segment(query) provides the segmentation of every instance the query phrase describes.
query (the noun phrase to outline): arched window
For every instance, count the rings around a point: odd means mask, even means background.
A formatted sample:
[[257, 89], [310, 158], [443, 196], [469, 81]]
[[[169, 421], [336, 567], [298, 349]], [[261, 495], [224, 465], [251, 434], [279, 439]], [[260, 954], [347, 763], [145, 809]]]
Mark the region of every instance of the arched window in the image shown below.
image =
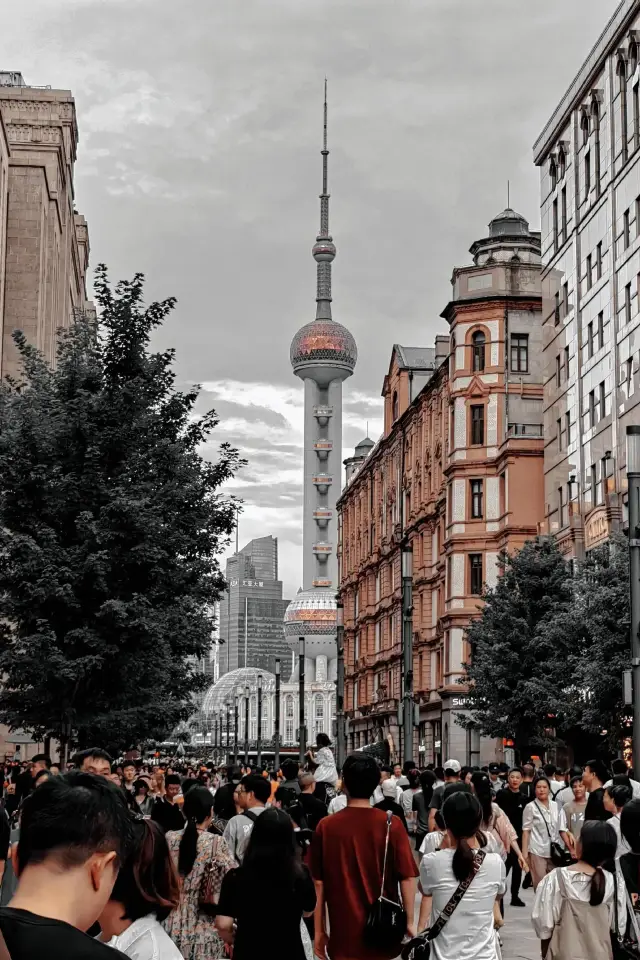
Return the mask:
[[314, 722], [316, 735], [325, 732], [325, 721], [324, 698], [321, 694], [317, 694], [314, 699]]
[[481, 331], [476, 331], [472, 337], [472, 368], [473, 372], [483, 372], [485, 368], [485, 349], [486, 339], [485, 334]]
[[399, 412], [398, 401], [398, 397], [397, 392], [394, 391], [392, 399], [392, 420], [395, 422], [398, 418]]
[[559, 180], [563, 180], [565, 176], [566, 172], [566, 155], [563, 147], [560, 147], [558, 154], [558, 176]]
[[621, 137], [622, 141], [622, 151], [623, 163], [628, 159], [628, 128], [627, 105], [627, 81], [626, 64], [624, 60], [620, 58], [617, 65], [617, 74], [619, 82], [620, 96]]
[[584, 110], [581, 115], [580, 127], [582, 132], [582, 140], [584, 147], [588, 144], [590, 132], [590, 126], [588, 113]]
[[629, 53], [628, 53], [630, 68], [630, 76], [633, 78], [638, 66], [638, 43], [634, 40], [629, 44]]
[[557, 170], [556, 163], [553, 156], [550, 161], [549, 168], [549, 175], [550, 177], [552, 190], [555, 190], [557, 183]]
[[285, 698], [285, 720], [284, 741], [286, 744], [290, 744], [294, 743], [294, 700], [292, 694], [287, 694]]
[[596, 196], [600, 196], [601, 170], [600, 130], [600, 121], [599, 102], [595, 96], [592, 101], [591, 112], [594, 135], [594, 149], [595, 171]]

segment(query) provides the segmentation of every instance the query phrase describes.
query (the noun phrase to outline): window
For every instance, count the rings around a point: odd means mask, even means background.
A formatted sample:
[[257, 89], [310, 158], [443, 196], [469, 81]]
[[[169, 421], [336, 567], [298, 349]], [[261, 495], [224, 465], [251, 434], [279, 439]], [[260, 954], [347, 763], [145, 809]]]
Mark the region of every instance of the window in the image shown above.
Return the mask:
[[483, 577], [483, 554], [469, 554], [470, 593], [479, 597], [482, 593]]
[[632, 79], [638, 67], [638, 44], [634, 41], [632, 41], [629, 46], [629, 50], [628, 54], [630, 66], [630, 75]]
[[631, 321], [631, 285], [630, 283], [625, 286], [625, 324], [629, 324]]
[[314, 713], [315, 729], [316, 735], [325, 732], [325, 718], [324, 699], [322, 695], [317, 694], [314, 699]]
[[591, 490], [592, 506], [597, 506], [597, 469], [595, 464], [592, 464], [590, 468], [590, 478]]
[[484, 442], [484, 405], [473, 405], [471, 408], [471, 445], [482, 445]]
[[393, 421], [397, 420], [399, 411], [398, 404], [398, 393], [394, 391], [392, 401], [392, 419]]
[[602, 242], [597, 244], [596, 253], [596, 279], [599, 280], [602, 278]]
[[591, 390], [589, 394], [589, 406], [590, 426], [593, 427], [596, 423], [596, 411], [595, 390]]
[[623, 249], [627, 250], [630, 245], [630, 211], [628, 208], [623, 215]]
[[285, 725], [284, 738], [286, 743], [294, 743], [294, 702], [292, 694], [288, 694], [285, 698]]
[[628, 128], [627, 105], [627, 88], [626, 65], [624, 59], [619, 59], [617, 67], [617, 72], [619, 80], [620, 98], [621, 133], [622, 145], [622, 154], [623, 162], [626, 162], [628, 158]]
[[582, 141], [584, 147], [588, 144], [589, 136], [589, 118], [587, 113], [583, 110], [581, 117], [580, 125], [582, 134]]
[[601, 467], [600, 475], [601, 476], [597, 477], [597, 469], [594, 464], [593, 471], [597, 478], [596, 480], [595, 491], [594, 505], [600, 505], [604, 502], [603, 491], [603, 483], [602, 462]]
[[474, 372], [483, 372], [485, 368], [485, 349], [486, 339], [485, 335], [482, 331], [478, 331], [472, 335], [472, 368]]
[[562, 425], [562, 421], [559, 417], [556, 422], [557, 432], [557, 438], [558, 452], [562, 451], [564, 446], [563, 442]]
[[561, 193], [561, 214], [562, 236], [562, 243], [566, 242], [568, 235], [567, 208], [567, 191], [566, 187], [563, 187]]
[[588, 201], [591, 187], [591, 172], [590, 151], [586, 151], [584, 159], [584, 172], [585, 194], [585, 200]]
[[571, 416], [570, 412], [565, 412], [565, 424], [566, 444], [567, 448], [571, 443]]
[[559, 245], [559, 227], [558, 204], [558, 200], [556, 197], [553, 201], [553, 209], [552, 213], [553, 217], [553, 239], [554, 249], [557, 250]]
[[633, 365], [633, 358], [629, 357], [626, 362], [626, 375], [625, 380], [627, 391], [627, 396], [631, 395], [632, 391]]
[[483, 480], [479, 479], [469, 481], [470, 483], [471, 515], [472, 519], [483, 519]]
[[555, 295], [555, 299], [554, 320], [555, 325], [559, 324], [561, 318], [560, 303], [560, 293], [556, 291]]
[[560, 180], [564, 179], [566, 172], [566, 156], [563, 147], [560, 147], [558, 155], [558, 175]]
[[594, 354], [594, 327], [593, 322], [589, 322], [587, 329], [587, 353], [588, 359], [592, 358]]
[[601, 189], [601, 162], [600, 139], [600, 128], [599, 105], [597, 99], [594, 98], [592, 104], [592, 114], [594, 134], [594, 147], [595, 169], [596, 193], [599, 198]]
[[586, 259], [586, 288], [588, 292], [593, 284], [593, 270], [592, 255], [588, 255]]
[[597, 321], [598, 327], [598, 349], [602, 349], [604, 346], [604, 313], [602, 310], [598, 315]]
[[528, 334], [511, 334], [511, 371], [518, 373], [528, 373]]
[[567, 381], [569, 380], [570, 370], [570, 347], [565, 345], [564, 352], [564, 358], [565, 380]]
[[556, 386], [560, 388], [561, 382], [561, 355], [558, 353], [556, 357]]
[[599, 384], [599, 419], [604, 418], [605, 414], [605, 380]]
[[552, 190], [555, 190], [557, 185], [557, 169], [555, 161], [553, 158], [551, 158], [549, 168], [549, 174], [551, 182], [551, 186]]
[[559, 527], [562, 528], [565, 526], [566, 520], [566, 506], [564, 496], [564, 491], [562, 487], [559, 487], [557, 493], [558, 491], [558, 517]]
[[634, 149], [638, 149], [640, 146], [640, 83], [634, 83], [632, 94], [633, 100], [633, 110], [634, 132]]
[[565, 318], [568, 315], [569, 311], [569, 287], [567, 282], [565, 282], [562, 287], [563, 303], [563, 314]]

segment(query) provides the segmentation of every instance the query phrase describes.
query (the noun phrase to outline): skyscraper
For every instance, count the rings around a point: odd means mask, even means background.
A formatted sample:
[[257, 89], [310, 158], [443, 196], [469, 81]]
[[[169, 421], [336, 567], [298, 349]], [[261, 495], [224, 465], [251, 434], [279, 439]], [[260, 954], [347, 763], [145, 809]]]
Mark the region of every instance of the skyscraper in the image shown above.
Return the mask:
[[316, 319], [298, 330], [291, 344], [290, 358], [294, 373], [304, 381], [303, 589], [288, 607], [285, 618], [285, 634], [294, 645], [300, 636], [306, 637], [307, 677], [311, 682], [335, 679], [336, 651], [336, 611], [335, 594], [338, 586], [337, 563], [337, 523], [336, 502], [341, 486], [342, 448], [342, 383], [353, 374], [357, 359], [356, 343], [350, 332], [332, 318], [331, 267], [337, 251], [329, 231], [329, 213], [326, 82], [325, 81], [322, 192], [320, 196], [320, 230], [311, 253], [317, 265]]
[[285, 666], [289, 662], [291, 655], [283, 635], [282, 620], [289, 601], [282, 598], [283, 584], [277, 579], [278, 567], [278, 538], [269, 536], [253, 540], [226, 561], [227, 589], [221, 597], [219, 608], [219, 634], [221, 643], [218, 654], [219, 675], [244, 667], [254, 667], [274, 673], [275, 658], [280, 658]]

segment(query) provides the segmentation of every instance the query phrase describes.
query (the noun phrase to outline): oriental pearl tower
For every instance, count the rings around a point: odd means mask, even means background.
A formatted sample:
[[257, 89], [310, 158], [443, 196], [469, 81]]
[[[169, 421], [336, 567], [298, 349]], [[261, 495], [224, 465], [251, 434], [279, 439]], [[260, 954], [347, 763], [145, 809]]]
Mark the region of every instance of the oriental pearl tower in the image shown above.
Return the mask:
[[336, 248], [329, 230], [329, 212], [327, 126], [327, 86], [325, 81], [322, 163], [323, 175], [320, 199], [320, 230], [311, 252], [317, 266], [316, 318], [298, 331], [292, 340], [290, 358], [294, 374], [304, 381], [304, 480], [303, 523], [303, 588], [287, 608], [284, 621], [284, 632], [291, 646], [295, 647], [300, 636], [305, 638], [305, 677], [310, 683], [336, 680], [337, 668], [336, 626], [337, 616], [335, 597], [338, 585], [337, 541], [338, 537], [336, 502], [341, 488], [342, 451], [342, 383], [354, 373], [357, 357], [356, 343], [350, 332], [332, 318], [331, 274]]

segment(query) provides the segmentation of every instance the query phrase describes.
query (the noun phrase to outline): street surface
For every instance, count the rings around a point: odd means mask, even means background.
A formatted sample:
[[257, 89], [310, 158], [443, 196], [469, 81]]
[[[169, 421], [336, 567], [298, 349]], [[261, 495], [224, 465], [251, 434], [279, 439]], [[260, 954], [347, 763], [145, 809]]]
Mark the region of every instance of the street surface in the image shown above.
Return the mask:
[[540, 960], [540, 942], [535, 935], [531, 922], [531, 912], [534, 899], [533, 890], [521, 890], [520, 896], [527, 904], [526, 908], [513, 908], [509, 905], [510, 893], [505, 896], [505, 925], [501, 932], [501, 936], [503, 944], [503, 960]]

